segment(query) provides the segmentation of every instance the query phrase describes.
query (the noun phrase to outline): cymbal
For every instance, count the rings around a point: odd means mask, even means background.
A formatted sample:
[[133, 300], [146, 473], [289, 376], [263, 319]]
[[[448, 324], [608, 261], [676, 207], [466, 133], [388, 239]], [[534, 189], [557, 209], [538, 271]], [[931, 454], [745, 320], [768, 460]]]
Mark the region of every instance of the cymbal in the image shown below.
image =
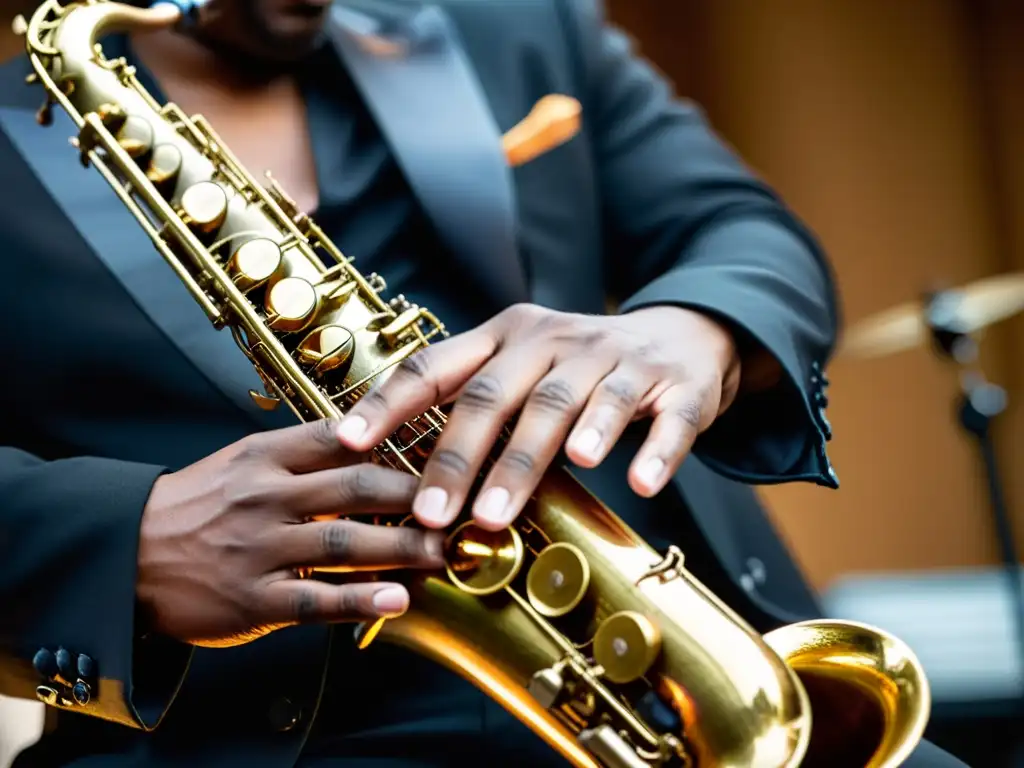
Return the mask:
[[[863, 359], [883, 356], [929, 344], [930, 332], [926, 318], [927, 304], [926, 300], [917, 300], [886, 310], [853, 325], [840, 346], [838, 354], [844, 357]], [[983, 279], [948, 292], [956, 297], [955, 309], [958, 327], [966, 334], [975, 333], [1010, 317], [1024, 310], [1024, 273], [1012, 273]]]

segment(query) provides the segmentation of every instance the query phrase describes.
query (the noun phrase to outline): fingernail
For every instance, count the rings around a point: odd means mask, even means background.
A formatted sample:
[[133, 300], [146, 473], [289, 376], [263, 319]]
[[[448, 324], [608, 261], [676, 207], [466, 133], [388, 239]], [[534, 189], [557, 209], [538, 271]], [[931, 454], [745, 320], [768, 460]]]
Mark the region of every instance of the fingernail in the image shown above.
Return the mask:
[[481, 519], [496, 524], [505, 524], [511, 521], [511, 517], [509, 505], [510, 495], [507, 489], [500, 487], [494, 487], [487, 490], [476, 502], [475, 509], [476, 516]]
[[444, 489], [437, 487], [429, 487], [420, 491], [415, 500], [413, 506], [414, 515], [423, 522], [441, 525], [445, 525], [450, 522], [449, 515], [447, 511], [448, 495]]
[[357, 415], [353, 416], [348, 416], [342, 419], [337, 428], [336, 433], [339, 439], [348, 442], [356, 442], [364, 435], [368, 427], [366, 420], [360, 416]]
[[637, 473], [640, 480], [645, 486], [650, 487], [656, 486], [660, 481], [666, 465], [662, 459], [655, 457], [647, 460], [641, 464]]
[[402, 615], [408, 608], [408, 597], [406, 592], [402, 587], [389, 586], [381, 589], [374, 593], [372, 600], [373, 606], [380, 616], [391, 618]]
[[601, 433], [593, 428], [587, 428], [578, 433], [572, 443], [572, 449], [577, 452], [589, 458], [596, 458], [601, 441]]

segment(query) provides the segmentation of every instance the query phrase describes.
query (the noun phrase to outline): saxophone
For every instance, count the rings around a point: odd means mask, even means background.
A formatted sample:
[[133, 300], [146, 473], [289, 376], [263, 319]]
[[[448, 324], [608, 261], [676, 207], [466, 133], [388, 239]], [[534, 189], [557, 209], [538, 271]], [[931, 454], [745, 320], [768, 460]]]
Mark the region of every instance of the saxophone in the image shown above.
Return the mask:
[[[659, 554], [589, 493], [563, 468], [551, 468], [519, 521], [495, 534], [464, 520], [449, 533], [444, 571], [407, 576], [412, 608], [400, 618], [358, 626], [355, 639], [363, 648], [376, 638], [414, 651], [460, 674], [508, 710], [576, 768], [867, 766], [889, 768], [901, 764], [920, 741], [931, 709], [928, 683], [918, 659], [902, 641], [868, 625], [834, 621], [802, 622], [759, 635], [686, 570], [678, 547]], [[198, 5], [185, 0], [157, 3], [146, 10], [109, 0], [45, 1], [30, 18], [15, 21], [35, 73], [28, 78], [47, 92], [39, 123], [46, 125], [55, 105], [67, 112], [79, 131], [71, 140], [83, 163], [101, 173], [217, 329], [227, 328], [266, 386], [250, 396], [266, 410], [285, 404], [303, 421], [337, 417], [400, 362], [446, 332], [438, 317], [399, 296], [386, 301], [383, 279], [361, 273], [270, 177], [264, 186], [245, 170], [201, 116], [187, 117], [175, 104], [158, 104], [140, 84], [126, 60], [107, 60], [98, 42], [105, 33], [161, 29], [189, 22]], [[446, 419], [434, 408], [399, 429], [374, 451], [373, 460], [417, 475]], [[520, 125], [520, 146], [538, 143], [529, 119]]]

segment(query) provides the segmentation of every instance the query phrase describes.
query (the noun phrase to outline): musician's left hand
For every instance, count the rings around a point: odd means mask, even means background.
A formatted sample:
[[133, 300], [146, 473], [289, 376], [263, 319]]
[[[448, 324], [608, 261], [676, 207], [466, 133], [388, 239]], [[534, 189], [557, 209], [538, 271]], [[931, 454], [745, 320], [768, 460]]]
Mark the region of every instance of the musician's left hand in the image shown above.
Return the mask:
[[361, 398], [339, 425], [338, 438], [352, 450], [370, 450], [406, 421], [438, 404], [456, 402], [424, 472], [412, 511], [422, 524], [435, 528], [447, 526], [458, 515], [504, 425], [521, 410], [510, 440], [486, 478], [472, 509], [477, 524], [494, 531], [514, 521], [564, 443], [568, 459], [586, 469], [599, 464], [632, 420], [652, 417], [650, 433], [631, 464], [627, 481], [635, 492], [648, 498], [660, 491], [678, 468], [698, 437], [734, 400], [740, 377], [739, 357], [730, 331], [704, 314], [673, 306], [650, 307], [619, 316], [592, 316], [557, 312], [528, 304], [507, 309], [482, 326], [428, 347], [404, 361], [388, 379]]

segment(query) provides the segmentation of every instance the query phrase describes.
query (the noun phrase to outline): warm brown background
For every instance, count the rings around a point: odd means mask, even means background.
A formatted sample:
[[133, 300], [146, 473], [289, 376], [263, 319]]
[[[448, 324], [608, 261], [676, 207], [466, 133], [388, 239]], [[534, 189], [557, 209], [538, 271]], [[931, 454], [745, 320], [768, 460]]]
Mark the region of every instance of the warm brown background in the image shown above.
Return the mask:
[[[1016, 0], [784, 0], [770, 4], [751, 0], [611, 0], [612, 13], [684, 94], [701, 102], [720, 131], [780, 190], [822, 237], [836, 265], [848, 322], [915, 297], [937, 279], [955, 284], [1024, 266], [1024, 4]], [[835, 361], [830, 412], [836, 435], [831, 452], [843, 485], [838, 493], [805, 486], [766, 489], [764, 499], [816, 585], [824, 587], [837, 576], [854, 570], [911, 569], [991, 563], [997, 558], [979, 466], [970, 444], [958, 433], [950, 403], [958, 385], [953, 374], [924, 350], [869, 362]], [[985, 337], [989, 377], [1006, 386], [1015, 405], [1000, 430], [1003, 464], [1018, 527], [1024, 534], [1024, 440], [1024, 324], [1019, 318]]]
[[[676, 82], [681, 93], [699, 100], [723, 135], [782, 192], [822, 237], [835, 262], [849, 322], [913, 297], [939, 279], [955, 284], [1024, 266], [1024, 3], [1014, 0], [780, 0], [609, 0], [613, 18], [632, 32], [648, 55]], [[835, 362], [830, 412], [836, 434], [831, 451], [843, 485], [837, 493], [807, 486], [772, 488], [763, 493], [774, 516], [816, 585], [823, 588], [840, 574], [860, 570], [942, 567], [993, 562], [996, 556], [977, 459], [953, 421], [954, 375], [924, 350], [872, 362]], [[986, 340], [989, 376], [1008, 387], [1014, 405], [1001, 430], [1004, 469], [1014, 510], [1024, 506], [1024, 322], [1020, 318], [991, 332]], [[0, 0], [0, 17], [36, 3]], [[1024, 532], [1024, 513], [1016, 515]]]

